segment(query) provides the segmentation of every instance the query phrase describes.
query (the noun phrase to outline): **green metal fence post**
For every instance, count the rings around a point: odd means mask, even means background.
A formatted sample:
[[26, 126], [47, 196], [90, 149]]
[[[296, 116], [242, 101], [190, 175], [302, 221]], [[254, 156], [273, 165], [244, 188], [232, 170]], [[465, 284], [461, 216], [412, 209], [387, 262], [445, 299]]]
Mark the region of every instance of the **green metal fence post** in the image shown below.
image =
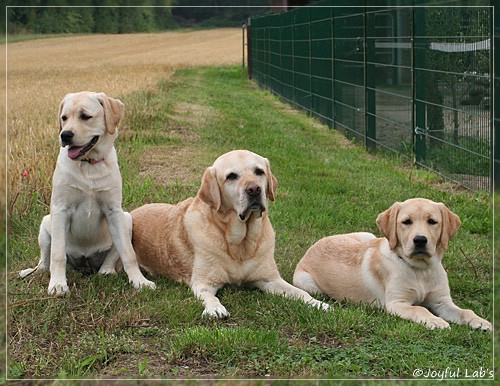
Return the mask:
[[265, 32], [265, 39], [264, 37], [265, 43], [265, 85], [267, 89], [270, 89], [270, 68], [271, 64], [270, 49], [270, 26], [269, 28], [270, 19], [268, 19], [264, 30]]
[[[490, 164], [493, 171], [491, 174], [493, 177], [493, 181], [492, 185], [494, 190], [500, 189], [500, 53], [500, 8], [497, 7], [491, 11], [494, 15], [494, 30], [492, 34], [493, 46], [493, 50], [494, 74], [490, 70], [490, 83], [494, 84], [493, 93], [494, 105], [489, 104], [493, 112], [494, 123], [491, 130], [492, 155]], [[492, 80], [493, 74], [496, 76]], [[496, 1], [492, 1], [493, 5]]]
[[364, 9], [365, 21], [364, 46], [365, 48], [364, 60], [365, 74], [365, 124], [366, 128], [365, 141], [365, 145], [367, 149], [376, 149], [376, 121], [375, 117], [376, 111], [375, 76], [375, 34], [375, 13], [369, 12], [368, 13], [366, 8]]
[[306, 14], [305, 18], [306, 18], [305, 24], [307, 24], [307, 35], [308, 57], [308, 71], [307, 76], [308, 80], [307, 85], [308, 89], [304, 98], [303, 107], [311, 117], [312, 109], [312, 78], [311, 65], [312, 61], [311, 32], [311, 24], [310, 7], [305, 7], [300, 9]]
[[337, 129], [336, 124], [336, 116], [335, 101], [336, 97], [335, 92], [335, 84], [336, 80], [335, 67], [335, 60], [336, 56], [335, 49], [335, 30], [334, 26], [335, 18], [335, 9], [333, 6], [331, 9], [331, 67], [332, 65], [331, 74], [331, 96], [332, 94], [331, 103], [331, 126], [333, 129]]
[[425, 160], [426, 154], [426, 144], [425, 140], [426, 124], [426, 106], [424, 101], [426, 96], [425, 81], [425, 72], [422, 70], [425, 66], [425, 61], [426, 43], [424, 39], [425, 33], [425, 7], [415, 7], [413, 10], [413, 25], [412, 38], [413, 42], [412, 46], [413, 54], [412, 68], [414, 89], [414, 115], [415, 113], [413, 132], [415, 155], [415, 160], [417, 164]]
[[292, 64], [293, 71], [292, 92], [292, 105], [296, 107], [297, 107], [296, 76], [296, 72], [295, 57], [296, 53], [295, 44], [295, 15], [294, 17], [296, 10], [291, 10], [293, 11], [288, 11], [291, 13], [292, 23], [291, 41], [292, 45], [292, 58], [293, 66]]
[[247, 60], [248, 64], [247, 66], [248, 74], [248, 78], [252, 80], [253, 73], [252, 75], [253, 68], [253, 64], [252, 45], [251, 26], [251, 22], [252, 18], [248, 18], [247, 26], [246, 31], [247, 29]]

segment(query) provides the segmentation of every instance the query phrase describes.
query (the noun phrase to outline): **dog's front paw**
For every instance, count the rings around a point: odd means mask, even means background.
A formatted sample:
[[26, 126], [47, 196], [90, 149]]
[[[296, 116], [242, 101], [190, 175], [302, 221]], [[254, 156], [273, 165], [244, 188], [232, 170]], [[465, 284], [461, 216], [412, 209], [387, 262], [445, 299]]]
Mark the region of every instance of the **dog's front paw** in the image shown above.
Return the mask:
[[326, 303], [319, 301], [315, 299], [313, 299], [306, 304], [308, 304], [316, 308], [321, 309], [325, 311], [327, 311], [331, 309], [330, 305]]
[[49, 283], [48, 292], [49, 295], [55, 295], [59, 296], [64, 295], [69, 292], [69, 288], [67, 284], [66, 280], [62, 281], [55, 281], [51, 280]]
[[491, 323], [484, 319], [479, 317], [476, 317], [469, 321], [468, 324], [471, 327], [475, 329], [479, 329], [483, 331], [492, 331], [493, 329]]
[[450, 327], [449, 323], [444, 320], [444, 319], [437, 317], [433, 318], [424, 320], [423, 322], [426, 327], [433, 330], [434, 329], [449, 329]]
[[151, 281], [146, 279], [147, 278], [141, 277], [143, 278], [131, 279], [129, 281], [135, 289], [139, 290], [146, 287], [151, 289], [154, 290], [156, 289], [156, 285], [155, 283]]
[[230, 316], [229, 312], [226, 309], [221, 303], [219, 306], [213, 307], [206, 307], [202, 313], [202, 317], [209, 317], [213, 318], [222, 319]]

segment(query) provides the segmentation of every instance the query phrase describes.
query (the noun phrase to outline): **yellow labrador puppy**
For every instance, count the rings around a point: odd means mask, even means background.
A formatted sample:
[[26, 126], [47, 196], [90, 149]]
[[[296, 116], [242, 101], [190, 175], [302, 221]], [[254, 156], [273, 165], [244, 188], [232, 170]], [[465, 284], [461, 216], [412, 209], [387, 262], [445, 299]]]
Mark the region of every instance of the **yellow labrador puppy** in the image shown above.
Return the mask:
[[[53, 177], [53, 185], [50, 208], [50, 214], [44, 217], [40, 227], [39, 240], [41, 255], [37, 268], [50, 270], [49, 294], [63, 294], [69, 291], [66, 276], [66, 263], [74, 268], [89, 273], [99, 270], [102, 274], [115, 273], [115, 263], [120, 257], [124, 268], [133, 286], [138, 289], [143, 286], [155, 288], [155, 284], [144, 277], [140, 270], [131, 244], [132, 222], [130, 214], [122, 211], [122, 183], [114, 143], [117, 136], [117, 126], [123, 115], [124, 106], [120, 100], [111, 98], [102, 93], [82, 92], [67, 94], [61, 102], [59, 115], [61, 147]], [[21, 270], [21, 277], [33, 273], [36, 269]]]
[[197, 195], [175, 205], [161, 204], [148, 204], [131, 212], [133, 220], [133, 236], [132, 241], [140, 267], [152, 275], [164, 275], [190, 286], [196, 297], [204, 302], [203, 316], [220, 318], [227, 317], [229, 313], [216, 296], [217, 291], [227, 284], [239, 285], [248, 284], [267, 292], [282, 294], [299, 299], [318, 308], [328, 309], [328, 305], [314, 299], [305, 291], [295, 288], [280, 277], [274, 258], [275, 235], [267, 214], [268, 206], [267, 199], [274, 201], [277, 182], [271, 171], [269, 161], [265, 158], [246, 150], [236, 150], [220, 156], [211, 167], [206, 169]]
[[492, 327], [488, 321], [479, 317], [472, 311], [459, 308], [452, 301], [446, 273], [441, 263], [442, 258], [450, 239], [457, 231], [461, 223], [459, 217], [453, 213], [443, 204], [420, 198], [414, 198], [401, 203], [397, 202], [378, 216], [376, 222], [385, 238], [377, 238], [372, 234], [363, 232], [332, 236], [321, 239], [308, 250], [296, 268], [293, 280], [294, 285], [311, 293], [322, 293], [338, 300], [344, 299], [377, 305], [388, 312], [431, 328], [449, 328], [448, 321], [490, 331]]

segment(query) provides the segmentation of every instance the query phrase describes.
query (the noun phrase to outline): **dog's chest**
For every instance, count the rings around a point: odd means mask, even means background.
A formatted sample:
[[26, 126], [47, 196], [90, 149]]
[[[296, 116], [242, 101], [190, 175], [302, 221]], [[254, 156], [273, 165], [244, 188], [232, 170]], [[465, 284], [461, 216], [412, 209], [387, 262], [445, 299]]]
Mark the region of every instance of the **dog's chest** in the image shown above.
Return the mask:
[[72, 207], [71, 214], [74, 219], [82, 219], [82, 221], [90, 222], [94, 222], [102, 218], [104, 214], [102, 212], [99, 201], [95, 194], [89, 193], [82, 195], [81, 200], [75, 202]]
[[436, 287], [436, 272], [431, 269], [413, 271], [413, 278], [409, 278], [406, 283], [408, 294], [408, 300], [414, 305], [420, 305], [424, 303], [430, 292], [432, 292]]
[[71, 176], [73, 177], [68, 180], [67, 184], [68, 188], [78, 191], [82, 194], [90, 196], [97, 197], [119, 187], [119, 181], [115, 181], [116, 177], [110, 177], [110, 175], [106, 175], [102, 177], [93, 176], [88, 178], [85, 174]]
[[224, 255], [221, 264], [227, 276], [227, 281], [234, 285], [240, 285], [260, 280], [268, 274], [273, 269], [271, 266], [274, 261], [273, 253], [274, 251], [272, 244], [265, 242], [251, 242], [246, 244], [244, 243], [238, 246], [229, 246], [228, 253]]
[[228, 276], [228, 283], [239, 286], [251, 282], [255, 280], [254, 276], [258, 268], [256, 259], [249, 259], [251, 260], [237, 261], [232, 261], [230, 264], [226, 265], [226, 273]]
[[260, 245], [253, 240], [245, 240], [238, 244], [227, 243], [227, 252], [230, 259], [240, 262], [244, 262], [252, 259], [260, 253]]
[[82, 186], [74, 187], [72, 183], [68, 183], [67, 185], [58, 187], [53, 193], [53, 197], [51, 207], [51, 212], [65, 212], [68, 220], [68, 232], [77, 245], [92, 243], [92, 240], [100, 240], [107, 239], [106, 235], [108, 234], [106, 217], [104, 211], [108, 204], [108, 197], [109, 193], [106, 191], [94, 190], [87, 187], [82, 189]]
[[96, 231], [101, 232], [101, 228], [105, 222], [105, 216], [101, 208], [99, 201], [94, 194], [86, 194], [81, 196], [80, 200], [75, 202], [70, 208], [70, 229], [72, 234], [87, 235], [93, 235]]
[[79, 169], [72, 172], [54, 173], [54, 185], [51, 204], [58, 208], [66, 208], [76, 217], [85, 221], [99, 217], [103, 207], [121, 207], [121, 182], [120, 175], [112, 176], [114, 173], [108, 173], [104, 176], [98, 176], [88, 177], [82, 173], [78, 173]]

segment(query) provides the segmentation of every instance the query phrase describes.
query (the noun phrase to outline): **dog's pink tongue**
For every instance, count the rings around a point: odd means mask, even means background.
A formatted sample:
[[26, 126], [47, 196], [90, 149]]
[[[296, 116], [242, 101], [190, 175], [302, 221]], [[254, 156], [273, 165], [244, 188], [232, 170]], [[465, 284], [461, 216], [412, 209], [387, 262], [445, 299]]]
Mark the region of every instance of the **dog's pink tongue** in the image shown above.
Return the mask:
[[81, 151], [82, 147], [72, 147], [68, 149], [68, 157], [72, 159], [73, 159], [77, 158], [80, 154], [80, 149]]

